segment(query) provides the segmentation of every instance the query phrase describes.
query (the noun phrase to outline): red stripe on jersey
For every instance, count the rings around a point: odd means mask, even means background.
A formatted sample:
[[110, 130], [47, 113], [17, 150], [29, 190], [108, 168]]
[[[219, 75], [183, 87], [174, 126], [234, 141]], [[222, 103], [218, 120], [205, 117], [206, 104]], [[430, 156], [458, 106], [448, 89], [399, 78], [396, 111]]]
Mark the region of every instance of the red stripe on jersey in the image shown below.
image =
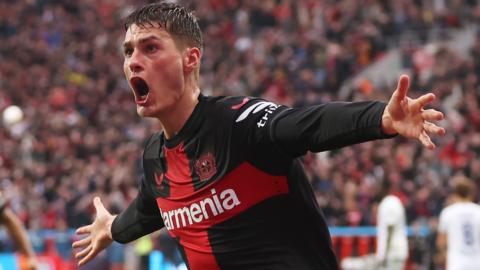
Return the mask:
[[194, 190], [192, 179], [192, 175], [189, 163], [189, 160], [184, 151], [183, 142], [176, 147], [171, 149], [164, 147], [164, 151], [167, 165], [167, 170], [165, 175], [169, 181], [170, 191], [170, 196], [173, 198], [182, 197], [186, 195], [191, 194]]
[[286, 176], [276, 176], [268, 174], [245, 162], [222, 178], [215, 181], [210, 185], [182, 197], [157, 198], [157, 203], [166, 227], [171, 235], [179, 238], [187, 256], [191, 269], [216, 269], [213, 264], [215, 260], [212, 251], [211, 245], [206, 232], [212, 226], [227, 220], [243, 212], [265, 200], [289, 192]]
[[203, 251], [199, 251], [198, 249], [192, 248], [187, 248], [188, 243], [182, 239], [180, 239], [180, 243], [184, 248], [185, 255], [188, 261], [189, 269], [194, 270], [198, 269], [201, 270], [205, 269], [212, 270], [221, 270], [216, 260], [211, 247], [209, 243], [207, 231], [203, 230], [192, 233], [192, 237], [196, 238], [200, 242], [206, 243], [205, 247]]
[[236, 110], [239, 109], [249, 101], [249, 98], [245, 97], [242, 102], [236, 105], [231, 106], [231, 110], [232, 109]]

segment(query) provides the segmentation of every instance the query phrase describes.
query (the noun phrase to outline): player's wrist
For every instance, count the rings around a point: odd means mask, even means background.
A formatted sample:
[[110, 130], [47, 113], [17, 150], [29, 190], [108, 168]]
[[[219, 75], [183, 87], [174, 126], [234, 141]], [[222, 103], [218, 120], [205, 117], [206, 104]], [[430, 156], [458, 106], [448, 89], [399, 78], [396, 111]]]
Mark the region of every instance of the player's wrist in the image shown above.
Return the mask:
[[394, 135], [398, 134], [398, 133], [394, 127], [393, 125], [393, 121], [391, 115], [388, 113], [387, 108], [383, 112], [381, 124], [382, 132], [385, 134], [390, 135]]
[[108, 230], [107, 231], [107, 235], [109, 239], [113, 241], [113, 237], [112, 232], [113, 221], [114, 221], [117, 215], [111, 215], [107, 223]]

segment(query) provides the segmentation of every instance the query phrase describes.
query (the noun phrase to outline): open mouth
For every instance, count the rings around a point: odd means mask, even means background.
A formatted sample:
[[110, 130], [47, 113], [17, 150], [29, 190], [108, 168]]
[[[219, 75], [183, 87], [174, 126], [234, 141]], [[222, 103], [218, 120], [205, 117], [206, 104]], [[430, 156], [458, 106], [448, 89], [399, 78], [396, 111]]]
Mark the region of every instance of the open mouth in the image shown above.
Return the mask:
[[134, 91], [135, 96], [135, 100], [137, 104], [141, 105], [145, 104], [148, 98], [149, 90], [149, 88], [145, 80], [139, 77], [134, 77], [129, 80]]

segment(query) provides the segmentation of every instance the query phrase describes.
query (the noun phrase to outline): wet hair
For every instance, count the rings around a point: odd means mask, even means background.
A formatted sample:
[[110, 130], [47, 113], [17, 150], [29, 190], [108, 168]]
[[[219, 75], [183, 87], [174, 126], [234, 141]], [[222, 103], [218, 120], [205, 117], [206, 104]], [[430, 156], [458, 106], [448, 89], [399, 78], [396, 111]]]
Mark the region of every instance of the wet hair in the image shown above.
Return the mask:
[[461, 177], [457, 179], [456, 179], [454, 187], [454, 193], [458, 196], [465, 199], [472, 199], [475, 197], [476, 193], [476, 188], [473, 182], [469, 179], [465, 177]]
[[140, 27], [154, 27], [158, 26], [162, 28], [178, 40], [189, 46], [196, 47], [202, 51], [203, 51], [203, 38], [197, 19], [193, 14], [185, 8], [175, 3], [157, 2], [138, 8], [126, 17], [124, 25], [126, 32], [130, 26], [134, 24]]

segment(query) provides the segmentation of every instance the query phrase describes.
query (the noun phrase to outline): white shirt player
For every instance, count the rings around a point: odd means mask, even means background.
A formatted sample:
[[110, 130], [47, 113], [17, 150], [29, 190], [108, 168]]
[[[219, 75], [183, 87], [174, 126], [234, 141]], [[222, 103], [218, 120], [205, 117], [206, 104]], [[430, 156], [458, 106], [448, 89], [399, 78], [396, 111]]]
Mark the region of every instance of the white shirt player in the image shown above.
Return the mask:
[[[377, 260], [382, 261], [405, 261], [408, 256], [408, 242], [406, 232], [406, 221], [405, 210], [399, 198], [392, 195], [388, 195], [379, 203], [377, 218]], [[388, 227], [392, 225], [392, 234], [390, 240], [387, 255]]]
[[457, 202], [443, 209], [440, 216], [438, 232], [446, 234], [447, 238], [447, 270], [476, 270], [480, 269], [480, 206], [471, 202]]

